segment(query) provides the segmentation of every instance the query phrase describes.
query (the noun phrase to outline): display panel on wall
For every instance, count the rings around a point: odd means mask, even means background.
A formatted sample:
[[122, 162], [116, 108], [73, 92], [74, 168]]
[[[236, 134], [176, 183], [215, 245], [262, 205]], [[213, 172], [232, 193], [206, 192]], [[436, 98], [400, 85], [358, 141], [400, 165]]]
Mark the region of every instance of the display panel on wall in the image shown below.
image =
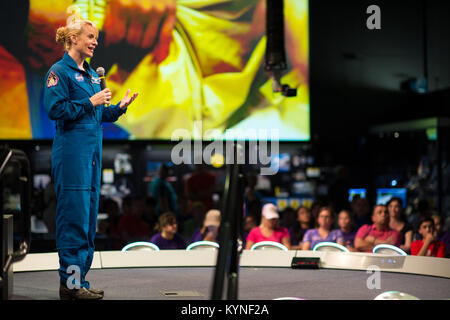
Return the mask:
[[297, 89], [297, 97], [288, 97], [272, 92], [272, 82], [264, 71], [264, 61], [266, 44], [265, 25], [265, 0], [145, 0], [139, 1], [101, 0], [32, 0], [28, 1], [14, 1], [4, 19], [0, 22], [4, 34], [0, 38], [0, 106], [2, 114], [0, 118], [0, 139], [53, 139], [55, 123], [48, 118], [43, 103], [44, 77], [51, 65], [63, 57], [63, 46], [55, 42], [56, 28], [66, 25], [67, 18], [76, 12], [83, 18], [93, 21], [99, 29], [98, 46], [90, 63], [94, 70], [100, 66], [105, 68], [107, 86], [112, 90], [112, 103], [118, 103], [128, 89], [139, 93], [138, 97], [119, 120], [113, 124], [104, 123], [104, 138], [109, 139], [128, 139], [173, 140], [176, 135], [196, 139], [227, 138], [243, 137], [249, 140], [263, 131], [269, 140], [273, 130], [280, 140], [305, 141], [310, 140], [309, 66], [308, 0], [284, 0], [285, 24], [285, 40], [287, 67], [280, 82]]

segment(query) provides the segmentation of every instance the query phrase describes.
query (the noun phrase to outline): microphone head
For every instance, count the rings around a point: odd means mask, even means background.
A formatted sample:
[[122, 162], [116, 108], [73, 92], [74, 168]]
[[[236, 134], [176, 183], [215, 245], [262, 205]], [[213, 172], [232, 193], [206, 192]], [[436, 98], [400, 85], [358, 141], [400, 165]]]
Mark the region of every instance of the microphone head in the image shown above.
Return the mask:
[[96, 70], [96, 74], [97, 72], [98, 76], [103, 77], [105, 76], [105, 69], [103, 67], [98, 67]]

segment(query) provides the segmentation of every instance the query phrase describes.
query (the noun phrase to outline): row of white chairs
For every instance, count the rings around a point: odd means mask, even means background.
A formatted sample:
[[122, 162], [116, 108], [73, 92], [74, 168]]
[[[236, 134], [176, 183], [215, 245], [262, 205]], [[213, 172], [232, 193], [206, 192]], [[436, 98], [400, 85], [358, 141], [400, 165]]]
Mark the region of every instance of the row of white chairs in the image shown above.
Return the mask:
[[[159, 247], [153, 243], [140, 241], [131, 243], [122, 248], [121, 252], [136, 250], [159, 251]], [[322, 242], [314, 245], [313, 251], [323, 251], [346, 252], [350, 252], [345, 246], [332, 242]], [[406, 257], [407, 253], [395, 246], [387, 244], [379, 244], [373, 248], [373, 253], [378, 253], [392, 255], [402, 255]], [[279, 243], [270, 241], [262, 241], [254, 244], [250, 250], [279, 250], [288, 251], [287, 247]], [[218, 243], [209, 241], [199, 241], [191, 244], [185, 249], [188, 251], [202, 249], [216, 250], [220, 247]]]

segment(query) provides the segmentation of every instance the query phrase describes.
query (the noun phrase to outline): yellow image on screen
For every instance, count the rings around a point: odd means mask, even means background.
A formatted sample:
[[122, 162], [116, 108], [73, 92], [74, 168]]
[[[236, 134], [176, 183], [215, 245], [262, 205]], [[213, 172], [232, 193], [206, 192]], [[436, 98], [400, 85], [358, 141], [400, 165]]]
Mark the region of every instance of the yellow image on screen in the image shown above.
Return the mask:
[[[63, 25], [69, 14], [66, 9], [74, 4], [81, 16], [94, 22], [100, 30], [100, 44], [113, 62], [107, 67], [106, 82], [113, 94], [112, 102], [119, 101], [129, 88], [140, 95], [114, 125], [122, 134], [115, 138], [170, 140], [176, 130], [184, 129], [192, 139], [208, 139], [206, 133], [214, 130], [216, 137], [234, 130], [245, 132], [272, 129], [278, 130], [280, 140], [310, 140], [308, 64], [308, 0], [284, 0], [286, 57], [288, 69], [283, 72], [282, 83], [297, 89], [297, 97], [286, 97], [272, 91], [272, 81], [264, 70], [266, 43], [265, 28], [266, 0], [93, 0], [59, 1], [30, 0], [28, 26], [33, 32], [28, 34], [29, 58], [25, 59], [27, 72], [40, 75], [62, 57], [63, 53], [53, 39], [57, 27]], [[29, 104], [30, 121], [23, 125], [24, 133], [32, 131], [32, 138], [50, 138], [42, 115], [35, 110], [38, 106]], [[38, 52], [42, 45], [53, 42], [55, 49]], [[95, 55], [90, 64], [95, 68], [103, 63]], [[112, 133], [105, 134], [105, 138], [114, 138], [114, 128], [104, 127]], [[46, 56], [37, 61], [36, 56]], [[96, 52], [103, 49], [99, 45]], [[1, 139], [5, 137], [0, 130]]]

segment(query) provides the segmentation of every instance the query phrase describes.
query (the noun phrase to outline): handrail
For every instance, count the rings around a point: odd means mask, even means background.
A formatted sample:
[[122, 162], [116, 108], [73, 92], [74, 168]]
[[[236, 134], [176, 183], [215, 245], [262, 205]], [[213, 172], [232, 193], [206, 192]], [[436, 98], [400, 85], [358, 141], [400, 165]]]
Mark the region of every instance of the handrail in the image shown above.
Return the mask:
[[4, 159], [1, 163], [0, 170], [0, 178], [2, 174], [13, 153], [12, 150], [5, 150], [5, 154]]
[[12, 149], [6, 148], [4, 154], [4, 159], [1, 164], [0, 169], [0, 177], [2, 177], [5, 169], [9, 163], [16, 162], [19, 164], [20, 172], [19, 180], [20, 184], [20, 207], [21, 209], [24, 237], [17, 250], [13, 252], [12, 257], [8, 257], [7, 263], [3, 268], [8, 268], [10, 263], [13, 263], [22, 260], [28, 253], [30, 249], [31, 235], [31, 227], [30, 223], [31, 217], [31, 194], [32, 190], [31, 185], [31, 176], [30, 163], [27, 156], [23, 151], [16, 149]]
[[30, 163], [25, 153], [21, 150], [13, 149], [13, 153], [12, 158], [16, 160], [20, 163], [20, 167], [21, 171], [20, 173], [21, 193], [21, 211], [23, 215], [22, 223], [23, 221], [24, 239], [20, 244], [18, 249], [13, 253], [13, 262], [16, 262], [22, 260], [30, 250], [31, 236], [31, 228], [30, 224], [31, 218], [31, 195], [32, 191], [31, 184], [31, 174]]

